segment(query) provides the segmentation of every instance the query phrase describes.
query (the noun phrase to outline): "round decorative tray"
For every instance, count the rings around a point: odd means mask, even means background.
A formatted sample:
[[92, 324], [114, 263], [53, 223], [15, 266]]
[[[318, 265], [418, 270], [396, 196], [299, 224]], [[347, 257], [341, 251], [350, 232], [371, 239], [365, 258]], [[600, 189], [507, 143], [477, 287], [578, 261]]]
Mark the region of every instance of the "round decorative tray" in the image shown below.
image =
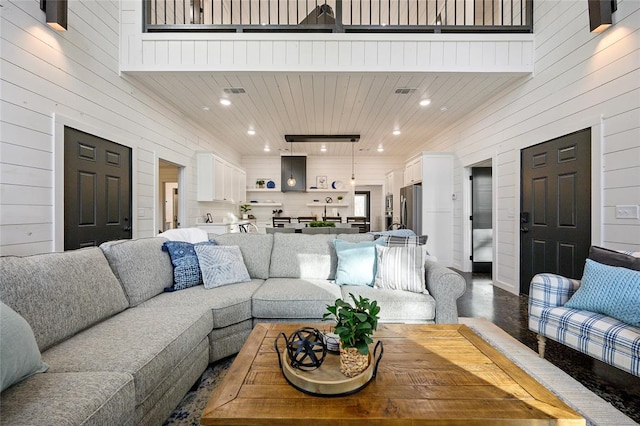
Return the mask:
[[377, 373], [378, 366], [383, 354], [382, 340], [377, 342], [373, 351], [369, 351], [369, 365], [364, 372], [352, 378], [348, 378], [340, 372], [340, 355], [328, 351], [321, 366], [315, 370], [307, 371], [291, 367], [286, 347], [279, 350], [276, 339], [275, 346], [280, 367], [286, 380], [295, 388], [307, 394], [326, 397], [333, 397], [349, 395], [357, 392], [367, 386]]

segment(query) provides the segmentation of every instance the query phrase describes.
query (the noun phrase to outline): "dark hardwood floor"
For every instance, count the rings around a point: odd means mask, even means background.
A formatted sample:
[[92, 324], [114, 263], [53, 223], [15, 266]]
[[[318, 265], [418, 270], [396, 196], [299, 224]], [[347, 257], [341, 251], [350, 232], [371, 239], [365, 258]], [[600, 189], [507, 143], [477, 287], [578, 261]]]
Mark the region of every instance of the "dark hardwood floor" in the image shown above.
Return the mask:
[[[545, 354], [545, 358], [631, 418], [640, 424], [640, 378], [613, 367], [548, 339]], [[537, 344], [535, 334], [527, 327], [527, 309], [528, 297], [523, 295], [517, 296], [492, 285], [489, 274], [462, 273], [467, 283], [467, 291], [457, 302], [460, 317], [484, 317], [536, 352]]]

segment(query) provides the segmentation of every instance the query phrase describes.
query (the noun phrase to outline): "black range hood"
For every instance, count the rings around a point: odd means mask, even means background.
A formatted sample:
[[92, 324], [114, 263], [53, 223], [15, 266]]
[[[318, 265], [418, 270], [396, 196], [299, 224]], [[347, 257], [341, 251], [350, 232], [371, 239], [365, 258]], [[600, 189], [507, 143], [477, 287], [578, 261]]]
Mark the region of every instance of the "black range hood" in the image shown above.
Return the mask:
[[[307, 156], [281, 156], [281, 192], [306, 192], [306, 164]], [[287, 181], [292, 175], [295, 179], [297, 183], [293, 186], [288, 186]]]

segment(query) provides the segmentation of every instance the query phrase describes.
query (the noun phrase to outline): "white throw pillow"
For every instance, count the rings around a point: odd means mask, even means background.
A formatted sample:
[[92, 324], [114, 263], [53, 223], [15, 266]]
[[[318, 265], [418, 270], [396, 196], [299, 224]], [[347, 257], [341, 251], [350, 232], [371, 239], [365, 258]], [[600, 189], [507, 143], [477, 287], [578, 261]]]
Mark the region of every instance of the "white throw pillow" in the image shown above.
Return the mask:
[[205, 288], [209, 289], [229, 284], [252, 281], [243, 260], [242, 254], [238, 246], [197, 245], [194, 245], [195, 248]]
[[382, 289], [404, 290], [419, 293], [427, 293], [425, 285], [425, 280], [424, 255], [425, 251], [424, 246], [392, 247], [376, 246], [377, 260], [377, 268], [374, 287]]

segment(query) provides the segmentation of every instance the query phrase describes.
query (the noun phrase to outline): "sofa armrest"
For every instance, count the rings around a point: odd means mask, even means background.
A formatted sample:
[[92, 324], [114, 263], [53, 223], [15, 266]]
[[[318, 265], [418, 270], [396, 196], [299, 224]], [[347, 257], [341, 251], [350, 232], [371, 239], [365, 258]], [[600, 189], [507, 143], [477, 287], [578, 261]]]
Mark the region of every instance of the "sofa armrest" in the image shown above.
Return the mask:
[[463, 277], [455, 271], [437, 264], [436, 262], [430, 261], [425, 261], [426, 285], [427, 289], [434, 298], [436, 302], [436, 313], [435, 322], [439, 324], [451, 324], [458, 323], [457, 299], [464, 294], [466, 287], [466, 283]]
[[541, 316], [539, 314], [542, 309], [563, 306], [575, 292], [580, 285], [580, 281], [549, 273], [545, 273], [535, 275], [530, 282], [529, 303], [529, 315]]

